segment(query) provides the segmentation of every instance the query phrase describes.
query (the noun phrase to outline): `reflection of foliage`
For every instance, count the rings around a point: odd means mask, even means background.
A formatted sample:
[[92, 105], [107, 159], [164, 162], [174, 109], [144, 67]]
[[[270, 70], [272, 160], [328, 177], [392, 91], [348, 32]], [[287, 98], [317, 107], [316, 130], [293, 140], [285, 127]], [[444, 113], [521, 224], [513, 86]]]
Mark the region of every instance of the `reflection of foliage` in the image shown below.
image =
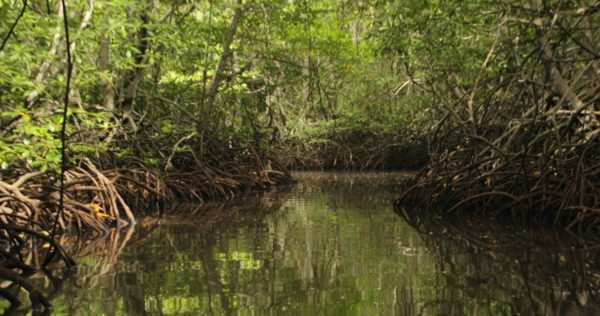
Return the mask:
[[255, 270], [259, 269], [262, 265], [262, 260], [258, 259], [259, 260], [255, 259], [252, 253], [248, 252], [233, 251], [231, 254], [225, 253], [217, 253], [216, 256], [217, 260], [221, 261], [225, 264], [232, 262], [238, 262], [242, 270]]
[[[146, 243], [136, 243], [133, 236], [132, 245], [120, 256], [121, 260], [102, 278], [105, 282], [85, 293], [73, 293], [75, 303], [102, 301], [105, 315], [114, 310], [126, 314], [245, 314], [308, 315], [387, 314], [391, 310], [400, 311], [403, 300], [393, 300], [408, 295], [416, 302], [433, 294], [434, 284], [429, 276], [434, 267], [418, 249], [418, 236], [405, 226], [398, 227], [399, 219], [386, 210], [397, 189], [392, 185], [398, 174], [385, 177], [356, 174], [349, 175], [308, 173], [298, 176], [306, 181], [293, 188], [292, 197], [274, 192], [227, 204], [210, 203], [198, 208], [192, 205], [177, 206], [165, 213], [165, 218]], [[363, 189], [366, 195], [356, 193]]]
[[[248, 216], [259, 223], [269, 211], [280, 207], [281, 195], [283, 190], [249, 196], [235, 201], [207, 202], [199, 206], [187, 204], [176, 206], [165, 212], [163, 220], [151, 217], [141, 219], [128, 243], [129, 247], [120, 256], [119, 264], [94, 264], [98, 257], [85, 257], [81, 263], [83, 271], [72, 278], [67, 291], [54, 302], [59, 312], [71, 313], [75, 311], [97, 314], [124, 314], [141, 315], [151, 311], [157, 311], [161, 314], [193, 314], [207, 307], [218, 315], [242, 305], [241, 298], [235, 290], [236, 282], [231, 280], [231, 275], [246, 275], [263, 268], [263, 264], [250, 249], [246, 250], [222, 249], [218, 247], [216, 233], [223, 225], [235, 227], [242, 224]], [[194, 235], [193, 240], [176, 238], [181, 233]], [[210, 293], [206, 296], [193, 295], [205, 291]]]
[[302, 172], [294, 175], [300, 182], [297, 189], [312, 199], [316, 199], [334, 210], [343, 209], [359, 210], [363, 212], [378, 212], [383, 209], [387, 209], [402, 187], [401, 183], [408, 178], [409, 173], [391, 172], [355, 172], [351, 173], [345, 172]]
[[589, 243], [559, 232], [526, 228], [516, 229], [505, 227], [479, 219], [465, 219], [441, 218], [433, 214], [410, 210], [397, 206], [396, 210], [408, 223], [419, 231], [427, 246], [433, 254], [443, 277], [438, 281], [448, 290], [437, 294], [426, 303], [424, 310], [435, 310], [445, 314], [453, 310], [460, 314], [469, 314], [475, 307], [480, 314], [597, 315], [600, 311], [598, 287], [600, 289], [600, 254], [597, 250], [598, 246], [597, 242]]
[[378, 174], [302, 173], [297, 176], [301, 181], [290, 195], [286, 192], [272, 192], [233, 202], [177, 206], [149, 224], [142, 219], [117, 260], [97, 255], [110, 244], [120, 245], [122, 240], [108, 239], [105, 248], [93, 246], [94, 252], [68, 248], [71, 252], [91, 255], [78, 261], [82, 267], [66, 284], [64, 293], [53, 300], [58, 314], [175, 314], [193, 315], [197, 314], [356, 315], [459, 315], [476, 313], [480, 315], [529, 314], [598, 314], [599, 258], [593, 250], [597, 245], [543, 230], [516, 231], [471, 219], [456, 221], [407, 212], [403, 215], [421, 236], [388, 210], [390, 199], [396, 194], [399, 174]]

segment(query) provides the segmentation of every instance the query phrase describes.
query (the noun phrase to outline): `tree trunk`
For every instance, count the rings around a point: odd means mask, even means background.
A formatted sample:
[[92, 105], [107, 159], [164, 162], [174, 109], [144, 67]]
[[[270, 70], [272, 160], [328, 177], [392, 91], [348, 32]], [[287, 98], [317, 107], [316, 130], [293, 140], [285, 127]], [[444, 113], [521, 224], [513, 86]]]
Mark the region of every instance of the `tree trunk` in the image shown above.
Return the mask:
[[137, 125], [133, 117], [133, 111], [135, 100], [137, 96], [137, 90], [143, 74], [143, 68], [142, 66], [146, 60], [146, 56], [149, 44], [148, 26], [150, 19], [145, 10], [142, 10], [140, 14], [140, 19], [142, 23], [138, 32], [138, 41], [137, 48], [139, 53], [135, 55], [134, 60], [135, 67], [123, 76], [123, 85], [121, 88], [119, 109], [122, 115], [123, 120], [129, 122], [134, 132], [137, 132]]
[[[106, 36], [105, 32], [101, 32], [100, 35], [99, 51], [98, 56], [98, 67], [100, 72], [105, 74], [100, 77], [100, 84], [102, 92], [103, 98], [103, 108], [107, 111], [112, 113], [115, 109], [115, 92], [112, 85], [110, 78], [107, 78], [107, 73], [103, 72], [109, 71], [110, 63], [110, 39]], [[103, 21], [105, 25], [108, 25], [108, 14], [104, 14]]]
[[238, 26], [242, 19], [243, 8], [242, 4], [242, 0], [238, 0], [237, 3], [227, 36], [223, 45], [223, 52], [220, 59], [209, 87], [207, 93], [205, 94], [207, 99], [202, 110], [202, 116], [201, 121], [207, 122], [212, 115], [218, 89], [219, 85], [223, 78], [223, 73], [227, 66], [231, 57], [231, 45], [235, 37]]

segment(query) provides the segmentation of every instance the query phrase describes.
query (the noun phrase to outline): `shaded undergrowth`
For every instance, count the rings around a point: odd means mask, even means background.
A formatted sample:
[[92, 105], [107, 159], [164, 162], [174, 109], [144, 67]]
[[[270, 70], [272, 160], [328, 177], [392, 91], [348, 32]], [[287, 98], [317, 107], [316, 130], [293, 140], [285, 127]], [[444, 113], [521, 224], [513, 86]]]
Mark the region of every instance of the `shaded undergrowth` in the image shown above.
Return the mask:
[[317, 169], [328, 170], [415, 170], [424, 167], [428, 156], [426, 140], [422, 137], [416, 136], [414, 131], [395, 125], [386, 125], [370, 124], [363, 122], [357, 125], [341, 121], [339, 126], [334, 126], [313, 132], [309, 136], [289, 139], [283, 142], [279, 155], [280, 159], [285, 167], [294, 170]]

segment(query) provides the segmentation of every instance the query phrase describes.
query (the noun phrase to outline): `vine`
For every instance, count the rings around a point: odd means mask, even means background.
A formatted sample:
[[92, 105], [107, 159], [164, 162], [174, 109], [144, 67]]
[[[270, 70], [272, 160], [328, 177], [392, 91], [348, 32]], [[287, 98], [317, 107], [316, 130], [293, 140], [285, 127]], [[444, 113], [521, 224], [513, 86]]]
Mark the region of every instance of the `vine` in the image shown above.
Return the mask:
[[[59, 189], [59, 207], [56, 213], [51, 233], [51, 239], [54, 241], [60, 217], [64, 211], [65, 171], [67, 169], [68, 163], [66, 155], [66, 148], [67, 144], [66, 139], [66, 131], [68, 115], [68, 109], [70, 89], [73, 65], [70, 47], [71, 48], [67, 10], [65, 0], [61, 0], [61, 4], [65, 34], [65, 42], [67, 65], [67, 71], [65, 88], [63, 110], [61, 132], [60, 130], [61, 150], [60, 186]], [[46, 266], [54, 256], [56, 252], [56, 247], [51, 246], [44, 261], [43, 266]]]

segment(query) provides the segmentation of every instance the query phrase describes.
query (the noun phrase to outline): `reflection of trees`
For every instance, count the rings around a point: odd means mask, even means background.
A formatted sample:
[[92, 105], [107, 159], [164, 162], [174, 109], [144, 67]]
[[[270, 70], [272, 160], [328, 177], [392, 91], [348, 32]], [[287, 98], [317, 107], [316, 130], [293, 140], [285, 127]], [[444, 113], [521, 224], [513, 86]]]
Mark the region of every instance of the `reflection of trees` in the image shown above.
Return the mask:
[[[83, 239], [75, 243], [70, 244], [68, 239], [62, 242], [78, 261], [78, 270], [66, 280], [68, 284], [54, 302], [57, 312], [73, 315], [87, 314], [112, 315], [118, 314], [117, 306], [113, 304], [105, 304], [105, 302], [114, 302], [120, 300], [123, 295], [130, 297], [135, 295], [135, 290], [125, 293], [113, 290], [119, 287], [115, 275], [115, 271], [120, 264], [120, 258], [127, 247], [134, 247], [148, 242], [155, 231], [157, 219], [151, 218], [144, 218], [135, 226], [131, 226], [118, 230], [110, 230], [103, 238]], [[102, 293], [97, 293], [99, 288]]]
[[[243, 265], [246, 253], [253, 253], [253, 249], [262, 249], [266, 231], [263, 217], [282, 205], [284, 192], [268, 192], [263, 194], [252, 195], [234, 202], [208, 202], [200, 206], [192, 205], [179, 205], [166, 212], [164, 217], [148, 243], [139, 243], [120, 256], [120, 265], [112, 270], [114, 275], [108, 288], [112, 288], [115, 301], [110, 303], [115, 306], [122, 302], [122, 313], [139, 315], [161, 313], [172, 313], [195, 314], [201, 312], [208, 314], [232, 314], [234, 310], [243, 308], [243, 299], [251, 297], [256, 291], [251, 288], [257, 281], [253, 274], [245, 273]], [[242, 240], [228, 236], [222, 232], [244, 228], [248, 235]], [[111, 297], [106, 295], [102, 292], [101, 297]], [[89, 295], [99, 296], [97, 292]], [[137, 243], [134, 236], [132, 243]]]
[[[66, 252], [72, 254], [74, 259], [87, 257], [92, 259], [87, 266], [80, 267], [75, 271], [59, 267], [50, 266], [46, 269], [42, 269], [30, 277], [49, 302], [53, 302], [65, 289], [65, 282], [75, 280], [76, 289], [87, 289], [95, 287], [102, 276], [110, 270], [116, 261], [119, 254], [130, 239], [134, 230], [133, 226], [124, 229], [108, 231], [103, 238], [90, 239], [74, 236], [60, 236], [58, 242]], [[28, 300], [23, 300], [7, 309], [4, 313], [14, 315], [31, 313], [32, 305], [20, 305]], [[2, 291], [7, 291], [18, 298], [19, 287], [6, 281], [0, 284]], [[38, 263], [41, 259], [40, 254], [36, 252], [36, 248], [32, 247], [33, 251], [25, 254], [26, 262]], [[77, 312], [77, 307], [73, 305], [74, 309], [70, 310], [69, 314]]]
[[330, 207], [334, 209], [344, 209], [359, 210], [362, 212], [368, 212], [372, 210], [376, 210], [387, 209], [392, 202], [396, 199], [397, 194], [402, 188], [402, 182], [407, 179], [408, 174], [396, 172], [356, 172], [352, 173], [344, 172], [304, 172], [297, 175], [301, 179], [305, 178], [309, 181], [299, 183], [297, 190], [301, 192], [306, 196], [312, 199], [320, 199]]
[[[406, 307], [407, 300], [418, 303], [424, 295], [428, 297], [432, 287], [417, 276], [411, 275], [406, 270], [427, 273], [433, 269], [424, 256], [414, 255], [419, 239], [410, 229], [399, 228], [397, 216], [386, 211], [397, 189], [381, 178], [339, 174], [336, 180], [332, 174], [294, 187], [296, 193], [289, 200], [286, 193], [273, 192], [254, 196], [234, 202], [205, 204], [201, 207], [190, 205], [177, 206], [163, 215], [153, 232], [135, 232], [116, 264], [100, 277], [96, 287], [80, 291], [71, 290], [64, 295], [72, 298], [61, 303], [74, 311], [92, 311], [105, 315], [124, 314], [258, 314], [324, 314], [331, 315], [358, 314], [396, 314], [415, 309]], [[413, 253], [413, 257], [405, 256], [404, 252]]]
[[600, 285], [600, 244], [586, 242], [571, 236], [541, 229], [514, 230], [477, 219], [441, 219], [432, 214], [406, 210], [398, 207], [397, 211], [408, 223], [419, 231], [425, 243], [436, 259], [439, 271], [443, 277], [438, 279], [439, 289], [434, 296], [427, 300], [421, 311], [429, 314], [433, 311], [446, 315], [485, 314], [598, 315], [600, 311], [599, 293]]
[[[147, 311], [173, 313], [183, 313], [230, 314], [259, 307], [268, 310], [279, 310], [286, 305], [286, 294], [282, 295], [282, 283], [276, 280], [281, 271], [277, 265], [276, 253], [286, 250], [286, 240], [270, 234], [279, 234], [280, 228], [268, 225], [283, 225], [282, 221], [265, 221], [265, 216], [280, 208], [285, 199], [283, 193], [271, 192], [232, 202], [223, 203], [211, 202], [198, 207], [191, 205], [179, 206], [168, 212], [152, 243], [131, 249], [121, 257], [122, 261], [133, 263], [155, 261], [157, 264], [144, 264], [136, 267], [135, 274], [117, 270], [115, 277], [118, 283], [117, 291], [128, 313], [142, 314]], [[130, 309], [138, 304], [140, 296], [145, 305], [146, 310]], [[137, 293], [141, 288], [141, 293], [131, 298], [128, 293]], [[131, 278], [124, 282], [125, 275]]]
[[[311, 182], [298, 184], [297, 191], [302, 198], [287, 201], [283, 210], [274, 214], [269, 221], [271, 248], [269, 252], [271, 256], [264, 266], [271, 266], [271, 273], [264, 276], [270, 283], [270, 306], [260, 306], [262, 313], [319, 314], [377, 314], [389, 312], [395, 284], [402, 284], [404, 275], [395, 264], [398, 253], [388, 253], [386, 249], [393, 249], [402, 237], [384, 231], [394, 227], [393, 217], [381, 212], [388, 207], [395, 191], [389, 178], [382, 174], [374, 174], [305, 173]], [[394, 239], [385, 239], [392, 235]]]
[[[421, 234], [421, 238], [392, 213], [383, 211], [388, 206], [387, 196], [393, 196], [393, 187], [359, 178], [345, 177], [332, 180], [328, 178], [299, 184], [295, 189], [298, 194], [288, 199], [284, 192], [257, 195], [233, 203], [177, 206], [156, 223], [136, 228], [117, 260], [107, 259], [105, 265], [92, 249], [86, 258], [88, 270], [79, 271], [70, 281], [78, 285], [68, 287], [58, 307], [70, 314], [87, 312], [97, 314], [215, 314], [315, 314], [338, 315], [349, 314], [438, 315], [491, 314], [593, 314], [600, 312], [597, 289], [600, 285], [600, 275], [597, 254], [590, 249], [595, 245], [543, 231], [516, 232], [464, 218], [460, 223], [407, 213], [402, 214]], [[422, 244], [431, 251], [421, 252]]]
[[[393, 266], [394, 259], [377, 252], [376, 242], [381, 230], [371, 231], [370, 227], [379, 227], [395, 217], [391, 214], [385, 218], [370, 216], [376, 208], [379, 212], [389, 204], [373, 184], [358, 178], [346, 177], [335, 180], [336, 186], [328, 177], [295, 188], [302, 198], [286, 200], [286, 193], [275, 192], [253, 196], [237, 202], [204, 204], [201, 208], [191, 205], [178, 206], [167, 212], [156, 230], [146, 237], [147, 243], [137, 243], [135, 239], [144, 235], [134, 233], [126, 250], [120, 256], [119, 263], [106, 274], [100, 277], [103, 283], [96, 288], [79, 293], [71, 293], [77, 298], [63, 303], [69, 305], [93, 301], [95, 296], [103, 299], [86, 310], [100, 310], [102, 314], [210, 314], [221, 315], [245, 313], [268, 314], [343, 314], [365, 300], [375, 305], [392, 295], [389, 276], [398, 274], [399, 268]], [[365, 200], [360, 190], [369, 190], [380, 198]], [[361, 278], [366, 271], [378, 271], [380, 278]], [[382, 283], [387, 284], [384, 289], [368, 292]], [[360, 208], [366, 212], [356, 212]]]

